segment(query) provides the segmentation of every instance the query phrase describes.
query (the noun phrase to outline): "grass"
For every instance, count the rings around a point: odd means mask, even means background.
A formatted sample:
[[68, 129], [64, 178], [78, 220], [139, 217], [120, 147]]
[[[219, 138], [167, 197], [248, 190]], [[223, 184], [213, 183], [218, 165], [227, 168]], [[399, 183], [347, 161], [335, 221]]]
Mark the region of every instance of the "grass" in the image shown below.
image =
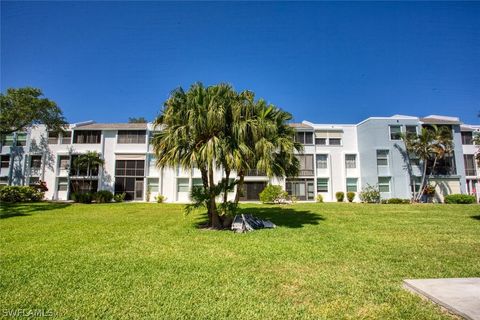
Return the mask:
[[261, 230], [246, 234], [203, 230], [195, 227], [205, 219], [200, 212], [184, 218], [181, 205], [161, 204], [103, 204], [95, 205], [39, 203], [35, 204], [2, 206], [0, 213], [0, 310], [33, 309], [51, 310], [59, 318], [200, 319], [226, 318], [239, 319], [447, 319], [452, 318], [432, 304], [402, 289], [402, 280], [407, 278], [480, 277], [480, 211], [477, 205], [417, 205], [297, 204], [288, 206], [244, 205], [242, 210], [271, 220], [280, 227], [273, 230]]

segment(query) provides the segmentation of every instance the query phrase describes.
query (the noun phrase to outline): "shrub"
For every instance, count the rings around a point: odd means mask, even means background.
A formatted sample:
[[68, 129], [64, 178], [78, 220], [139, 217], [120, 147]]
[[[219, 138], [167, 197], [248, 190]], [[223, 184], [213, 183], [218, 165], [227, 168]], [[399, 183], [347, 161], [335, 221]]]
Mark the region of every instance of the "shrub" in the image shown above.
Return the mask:
[[341, 192], [336, 192], [336, 194], [335, 194], [337, 202], [343, 202], [344, 200], [345, 195], [344, 192], [343, 192], [339, 191]]
[[271, 185], [266, 186], [263, 191], [259, 194], [260, 201], [264, 203], [277, 203], [285, 200], [288, 195], [289, 194], [280, 187], [282, 186], [277, 185], [273, 185], [269, 184]]
[[26, 186], [6, 186], [0, 189], [0, 202], [8, 202], [12, 203], [17, 202], [24, 202], [39, 201], [44, 198], [44, 192], [34, 187]]
[[444, 202], [447, 204], [471, 204], [476, 202], [476, 200], [475, 196], [471, 195], [461, 194], [452, 194], [444, 197]]
[[321, 194], [317, 194], [316, 198], [316, 202], [319, 203], [323, 203], [323, 196]]
[[164, 196], [159, 194], [159, 196], [158, 194], [155, 198], [158, 204], [159, 203], [164, 203], [167, 199], [168, 198]]
[[107, 190], [99, 190], [95, 195], [95, 201], [99, 203], [108, 203], [112, 201], [113, 197], [113, 193]]
[[114, 201], [118, 203], [123, 202], [126, 196], [126, 195], [125, 191], [124, 193], [119, 193], [114, 195]]
[[77, 192], [73, 192], [75, 193], [72, 193], [71, 197], [74, 202], [87, 204], [91, 203], [94, 197], [94, 194], [90, 192], [83, 193]]
[[387, 200], [385, 200], [386, 205], [387, 204], [409, 204], [410, 202], [410, 200], [408, 199], [395, 198], [391, 198]]
[[371, 203], [379, 203], [380, 201], [380, 193], [378, 187], [367, 184], [361, 191], [359, 194], [359, 197], [362, 202]]
[[353, 192], [347, 192], [347, 198], [348, 202], [353, 202], [353, 201], [355, 197], [355, 193]]

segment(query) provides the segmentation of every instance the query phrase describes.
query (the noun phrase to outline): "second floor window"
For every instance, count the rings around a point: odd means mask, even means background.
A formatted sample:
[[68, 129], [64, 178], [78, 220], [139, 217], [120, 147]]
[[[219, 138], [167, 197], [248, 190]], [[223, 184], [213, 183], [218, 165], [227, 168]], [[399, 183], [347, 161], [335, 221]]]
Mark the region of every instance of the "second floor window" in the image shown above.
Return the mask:
[[310, 155], [299, 155], [298, 157], [300, 164], [300, 170], [299, 175], [313, 175], [314, 173], [314, 157], [311, 153]]
[[313, 144], [313, 132], [297, 132], [295, 138], [296, 141], [301, 143], [304, 144]]
[[51, 131], [49, 132], [48, 133], [48, 144], [57, 144], [58, 142], [59, 134], [60, 133]]
[[388, 166], [388, 161], [389, 151], [387, 150], [377, 150], [377, 165], [380, 166]]
[[10, 164], [10, 155], [1, 155], [0, 158], [0, 168], [8, 168]]
[[146, 131], [144, 130], [125, 130], [123, 131], [118, 131], [118, 134], [117, 143], [122, 144], [144, 144], [146, 140]]
[[464, 145], [472, 145], [473, 143], [473, 133], [471, 132], [461, 132], [461, 137], [463, 146]]
[[324, 154], [318, 154], [317, 157], [317, 169], [327, 169], [328, 167], [328, 155]]
[[66, 131], [62, 133], [61, 140], [61, 144], [71, 144], [72, 136], [72, 132], [70, 131]]
[[32, 157], [31, 155], [31, 160], [30, 164], [32, 169], [39, 169], [41, 167], [42, 157], [39, 155], [33, 155]]
[[390, 126], [390, 139], [393, 140], [401, 140], [401, 126], [396, 125], [394, 126]]
[[356, 167], [356, 155], [354, 154], [349, 154], [345, 155], [345, 167], [348, 169], [355, 169]]
[[13, 146], [14, 136], [13, 132], [12, 134], [8, 134], [3, 136], [2, 139], [2, 145], [7, 146]]
[[315, 140], [315, 144], [318, 145], [326, 145], [326, 138], [316, 138]]
[[70, 157], [68, 156], [60, 156], [59, 159], [59, 169], [62, 170], [68, 170], [69, 168], [70, 161]]
[[476, 172], [475, 157], [473, 154], [466, 154], [464, 155], [465, 171], [465, 175], [468, 176], [476, 176]]
[[341, 144], [341, 138], [329, 138], [329, 145], [336, 145], [340, 146]]
[[80, 130], [74, 132], [74, 143], [81, 144], [99, 144], [101, 140], [101, 131], [99, 130]]
[[26, 146], [27, 136], [27, 134], [25, 133], [17, 133], [16, 144], [16, 146]]

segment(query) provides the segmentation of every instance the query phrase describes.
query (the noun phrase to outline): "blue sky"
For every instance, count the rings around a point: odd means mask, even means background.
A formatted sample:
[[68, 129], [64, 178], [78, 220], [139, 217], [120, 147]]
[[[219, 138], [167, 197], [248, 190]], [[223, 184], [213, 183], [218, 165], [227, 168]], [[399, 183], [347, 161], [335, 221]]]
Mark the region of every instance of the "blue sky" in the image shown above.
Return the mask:
[[238, 90], [249, 89], [270, 102], [292, 113], [297, 122], [305, 119], [320, 123], [356, 123], [370, 116], [388, 116], [394, 114], [424, 115], [435, 114], [456, 115], [466, 122], [479, 124], [480, 98], [480, 3], [419, 2], [349, 3], [342, 2], [326, 3], [255, 3], [249, 2], [233, 3], [86, 2], [1, 2], [1, 28], [0, 87], [3, 93], [9, 87], [32, 86], [42, 88], [46, 96], [57, 102], [71, 122], [93, 119], [99, 122], [124, 122], [131, 116], [142, 116], [153, 119], [171, 90], [179, 86], [187, 87], [195, 81], [211, 84], [228, 81]]

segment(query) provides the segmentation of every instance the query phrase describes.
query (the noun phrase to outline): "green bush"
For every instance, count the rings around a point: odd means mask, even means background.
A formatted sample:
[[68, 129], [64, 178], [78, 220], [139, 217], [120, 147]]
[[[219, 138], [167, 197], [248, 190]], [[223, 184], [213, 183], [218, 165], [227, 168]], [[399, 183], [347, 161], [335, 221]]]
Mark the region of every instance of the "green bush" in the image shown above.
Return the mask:
[[71, 197], [74, 202], [88, 204], [92, 202], [94, 198], [94, 194], [90, 192], [83, 193], [77, 192], [75, 192], [71, 194]]
[[372, 186], [368, 184], [361, 190], [360, 194], [359, 192], [359, 197], [362, 202], [369, 203], [379, 203], [381, 198], [379, 190], [377, 186]]
[[409, 204], [410, 202], [410, 200], [408, 199], [395, 198], [386, 199], [384, 203], [389, 204]]
[[339, 202], [343, 202], [344, 200], [345, 195], [344, 192], [343, 192], [339, 191], [341, 192], [336, 192], [335, 196], [338, 203]]
[[323, 203], [323, 196], [321, 194], [317, 194], [316, 198], [316, 202], [319, 203]]
[[281, 186], [277, 185], [273, 185], [269, 184], [271, 185], [266, 186], [263, 191], [259, 194], [260, 201], [263, 203], [277, 203], [283, 201], [287, 198], [288, 194], [288, 193], [281, 188]]
[[160, 194], [155, 197], [158, 204], [159, 203], [163, 203], [165, 202], [167, 198], [164, 196]]
[[101, 190], [94, 194], [95, 201], [98, 203], [108, 203], [112, 201], [113, 197], [113, 193], [107, 190]]
[[125, 191], [124, 193], [119, 193], [114, 195], [114, 201], [118, 203], [123, 202], [125, 199], [126, 195]]
[[461, 194], [452, 194], [444, 197], [444, 202], [447, 204], [471, 204], [476, 202], [476, 200], [475, 196], [471, 195]]
[[7, 202], [11, 203], [20, 202], [32, 202], [39, 201], [43, 200], [44, 196], [44, 192], [34, 187], [28, 186], [6, 186], [0, 189], [0, 202]]
[[355, 197], [355, 193], [353, 192], [347, 192], [347, 198], [348, 202], [353, 202], [353, 201]]

